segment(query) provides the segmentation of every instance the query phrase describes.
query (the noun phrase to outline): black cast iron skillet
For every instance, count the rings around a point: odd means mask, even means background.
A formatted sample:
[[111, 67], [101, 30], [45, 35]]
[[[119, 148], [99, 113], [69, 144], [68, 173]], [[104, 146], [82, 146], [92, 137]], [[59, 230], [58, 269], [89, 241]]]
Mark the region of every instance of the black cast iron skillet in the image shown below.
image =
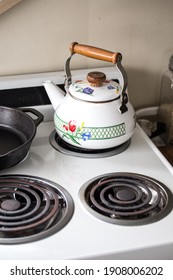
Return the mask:
[[[30, 148], [33, 139], [36, 133], [37, 126], [40, 124], [43, 119], [43, 115], [36, 110], [31, 108], [19, 109], [15, 109], [7, 107], [0, 106], [0, 170], [5, 169], [11, 167], [15, 165], [25, 158]], [[37, 117], [32, 119], [31, 115], [32, 114]], [[29, 115], [25, 113], [32, 113]]]

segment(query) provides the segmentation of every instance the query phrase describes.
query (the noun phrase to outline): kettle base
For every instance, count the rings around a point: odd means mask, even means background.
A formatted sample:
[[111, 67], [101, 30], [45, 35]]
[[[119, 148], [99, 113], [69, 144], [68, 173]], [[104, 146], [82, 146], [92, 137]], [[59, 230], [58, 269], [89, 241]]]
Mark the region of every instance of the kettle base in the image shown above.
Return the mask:
[[129, 139], [125, 142], [122, 144], [115, 147], [103, 149], [90, 149], [79, 147], [74, 146], [64, 141], [56, 132], [56, 130], [55, 130], [50, 134], [49, 139], [49, 141], [52, 147], [58, 151], [64, 154], [78, 157], [89, 158], [100, 158], [112, 156], [120, 153], [126, 150], [129, 146], [131, 142], [131, 139]]

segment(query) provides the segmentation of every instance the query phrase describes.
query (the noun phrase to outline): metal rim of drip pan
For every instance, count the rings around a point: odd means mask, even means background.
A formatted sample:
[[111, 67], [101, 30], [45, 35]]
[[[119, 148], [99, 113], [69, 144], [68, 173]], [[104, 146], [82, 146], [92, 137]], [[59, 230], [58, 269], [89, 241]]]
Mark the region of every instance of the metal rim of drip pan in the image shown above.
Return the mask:
[[71, 195], [61, 186], [49, 180], [35, 176], [21, 175], [16, 174], [14, 175], [5, 175], [0, 176], [0, 244], [18, 244], [36, 241], [48, 237], [61, 230], [70, 220], [74, 211], [74, 204]]
[[79, 198], [82, 205], [87, 211], [95, 217], [103, 221], [119, 225], [132, 226], [142, 225], [152, 223], [160, 220], [170, 213], [173, 208], [173, 194], [164, 184], [150, 177], [140, 174], [124, 172], [117, 172], [113, 173], [109, 173], [98, 176], [85, 183], [79, 190]]

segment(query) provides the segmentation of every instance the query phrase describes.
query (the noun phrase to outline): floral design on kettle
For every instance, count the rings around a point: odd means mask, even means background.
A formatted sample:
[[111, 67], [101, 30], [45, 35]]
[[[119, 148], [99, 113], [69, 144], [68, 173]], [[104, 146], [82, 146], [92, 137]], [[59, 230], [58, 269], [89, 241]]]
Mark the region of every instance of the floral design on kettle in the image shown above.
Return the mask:
[[68, 124], [64, 124], [63, 127], [64, 128], [66, 132], [62, 136], [72, 140], [75, 143], [80, 145], [80, 143], [76, 140], [83, 139], [83, 141], [89, 140], [91, 137], [91, 132], [87, 131], [89, 132], [83, 132], [84, 122], [79, 126], [77, 126], [77, 122], [74, 120], [70, 120]]
[[80, 85], [80, 81], [76, 81], [74, 85], [75, 91], [78, 92], [83, 93], [88, 95], [92, 95], [94, 91], [91, 87], [85, 86], [87, 87], [82, 87], [84, 86]]
[[[86, 82], [86, 86], [84, 86], [84, 82], [79, 80], [75, 82], [74, 85], [75, 92], [78, 92], [92, 96], [93, 96], [94, 90], [93, 88], [89, 87], [87, 83]], [[110, 84], [110, 82], [111, 81], [107, 80], [103, 83], [108, 84], [107, 89], [110, 90], [115, 90], [115, 93], [118, 94], [119, 94], [120, 88], [119, 90], [119, 86]]]
[[92, 140], [92, 141], [97, 140], [106, 140], [115, 138], [120, 137], [126, 134], [126, 126], [124, 122], [115, 125], [102, 127], [86, 127], [84, 122], [83, 120], [79, 126], [79, 123], [78, 125], [76, 120], [65, 121], [55, 114], [54, 120], [55, 122], [55, 126], [57, 130], [60, 134], [62, 138], [66, 138], [78, 145], [82, 145], [83, 141]]

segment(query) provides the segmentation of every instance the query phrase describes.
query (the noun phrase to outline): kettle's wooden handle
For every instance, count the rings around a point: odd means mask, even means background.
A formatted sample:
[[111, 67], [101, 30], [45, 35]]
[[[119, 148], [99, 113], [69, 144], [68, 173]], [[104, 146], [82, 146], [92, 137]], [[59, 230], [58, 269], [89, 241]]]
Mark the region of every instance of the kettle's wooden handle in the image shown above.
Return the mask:
[[121, 53], [117, 52], [114, 52], [116, 53], [107, 50], [91, 46], [87, 45], [77, 44], [79, 43], [75, 42], [71, 44], [70, 49], [70, 50], [72, 54], [76, 53], [92, 58], [100, 60], [103, 60], [108, 62], [117, 63], [117, 61], [121, 61], [122, 57]]

